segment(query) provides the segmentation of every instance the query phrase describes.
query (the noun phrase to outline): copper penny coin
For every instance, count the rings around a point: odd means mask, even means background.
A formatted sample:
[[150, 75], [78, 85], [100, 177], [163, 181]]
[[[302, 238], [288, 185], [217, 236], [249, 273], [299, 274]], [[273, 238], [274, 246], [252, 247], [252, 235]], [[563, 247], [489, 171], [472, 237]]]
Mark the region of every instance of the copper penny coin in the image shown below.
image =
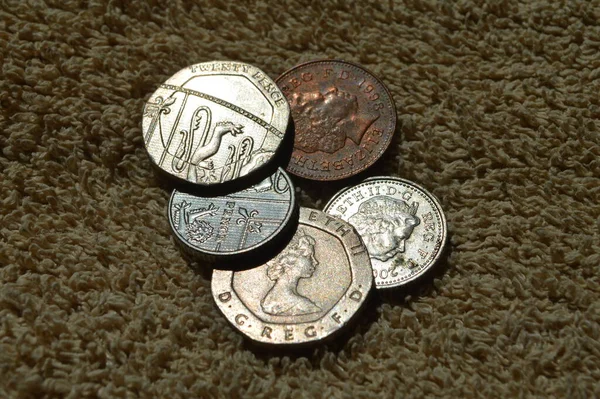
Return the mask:
[[362, 171], [379, 159], [390, 143], [395, 130], [397, 116], [392, 96], [384, 84], [369, 71], [358, 65], [346, 61], [330, 60], [319, 60], [298, 65], [279, 76], [276, 81], [290, 105], [295, 128], [294, 150], [287, 169], [290, 173], [307, 179], [331, 181], [349, 177]]
[[357, 185], [340, 191], [326, 205], [324, 211], [347, 221], [354, 226], [363, 239], [370, 255], [375, 281], [377, 288], [388, 288], [400, 286], [421, 276], [434, 265], [441, 255], [447, 236], [447, 226], [445, 216], [438, 200], [424, 188], [410, 181], [394, 177], [372, 177]]
[[286, 232], [288, 227], [294, 225], [292, 218], [297, 217], [298, 208], [291, 179], [280, 167], [274, 174], [261, 182], [246, 189], [223, 195], [210, 197], [174, 190], [171, 196], [168, 209], [168, 218], [175, 238], [180, 246], [191, 256], [211, 261], [220, 261], [248, 255], [264, 248]]
[[210, 186], [242, 178], [267, 164], [275, 155], [281, 144], [288, 125], [290, 112], [289, 105], [275, 83], [262, 71], [254, 66], [245, 63], [225, 61], [213, 61], [188, 66], [171, 77], [152, 94], [145, 105], [142, 122], [145, 146], [153, 163], [164, 172], [184, 181], [206, 186]]
[[234, 327], [253, 340], [264, 343], [277, 344], [297, 344], [320, 340], [343, 328], [362, 306], [372, 286], [373, 279], [368, 253], [358, 234], [348, 223], [317, 210], [300, 207], [300, 219], [298, 229], [288, 245], [265, 264], [252, 269], [241, 271], [214, 270], [212, 278], [212, 294], [219, 308]]

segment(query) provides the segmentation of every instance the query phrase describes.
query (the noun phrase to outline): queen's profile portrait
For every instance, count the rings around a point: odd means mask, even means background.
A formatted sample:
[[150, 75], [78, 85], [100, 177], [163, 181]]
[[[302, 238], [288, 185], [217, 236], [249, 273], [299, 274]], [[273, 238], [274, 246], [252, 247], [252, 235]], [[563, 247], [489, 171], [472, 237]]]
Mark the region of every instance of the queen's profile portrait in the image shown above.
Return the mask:
[[379, 113], [367, 109], [360, 111], [357, 96], [333, 87], [323, 92], [294, 93], [290, 100], [291, 108], [295, 111], [293, 117], [297, 130], [303, 133], [295, 137], [294, 147], [308, 153], [320, 151], [332, 154], [344, 147], [348, 138], [358, 146], [361, 142], [362, 138], [373, 122], [379, 118]]
[[410, 206], [404, 201], [384, 196], [376, 196], [362, 203], [359, 207], [358, 212], [351, 216], [348, 220], [356, 229], [362, 238], [371, 257], [383, 261], [387, 261], [396, 255], [405, 251], [405, 242], [411, 235], [415, 227], [420, 224], [420, 220], [416, 215], [419, 203], [415, 202]]
[[318, 312], [322, 309], [310, 299], [298, 292], [298, 284], [300, 279], [311, 278], [319, 263], [315, 257], [315, 239], [307, 234], [303, 229], [299, 229], [288, 246], [275, 258], [267, 263], [266, 275], [274, 283], [261, 302], [261, 309], [268, 314], [278, 316], [296, 316]]

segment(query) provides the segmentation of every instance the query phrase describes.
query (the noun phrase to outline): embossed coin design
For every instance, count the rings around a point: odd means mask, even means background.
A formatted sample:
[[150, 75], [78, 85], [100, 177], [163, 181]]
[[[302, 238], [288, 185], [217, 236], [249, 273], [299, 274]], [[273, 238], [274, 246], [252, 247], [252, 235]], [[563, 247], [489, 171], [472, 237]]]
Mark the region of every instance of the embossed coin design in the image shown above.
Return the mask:
[[247, 189], [222, 196], [203, 197], [174, 190], [169, 203], [168, 217], [175, 237], [185, 250], [192, 255], [213, 260], [248, 254], [274, 239], [286, 231], [286, 227], [292, 222], [293, 214], [297, 215], [297, 208], [293, 186], [287, 174], [280, 167], [276, 173], [258, 184]]
[[212, 278], [212, 292], [217, 305], [234, 327], [253, 340], [265, 343], [280, 344], [295, 344], [321, 340], [342, 328], [362, 306], [372, 286], [373, 279], [368, 253], [358, 234], [348, 223], [317, 210], [300, 208], [300, 220], [298, 229], [289, 244], [264, 265], [249, 270], [235, 271], [214, 270]]
[[421, 276], [439, 259], [445, 243], [447, 235], [447, 225], [441, 206], [435, 197], [417, 184], [400, 178], [390, 177], [375, 177], [370, 178], [355, 186], [343, 190], [334, 196], [325, 207], [325, 212], [339, 217], [353, 225], [361, 236], [369, 252], [377, 289], [400, 286]]
[[333, 60], [320, 60], [299, 65], [282, 74], [276, 81], [290, 104], [295, 127], [294, 150], [287, 168], [289, 172], [304, 178], [319, 180], [337, 180], [357, 174], [374, 163], [383, 153], [390, 143], [396, 127], [396, 112], [392, 96], [382, 82], [366, 69], [348, 62]]
[[153, 93], [145, 105], [142, 122], [145, 146], [153, 163], [168, 174], [188, 182], [204, 185], [212, 185], [237, 179], [246, 175], [270, 161], [279, 148], [288, 124], [290, 112], [289, 105], [275, 83], [261, 70], [251, 65], [237, 62], [223, 62], [213, 61], [189, 66], [172, 76]]

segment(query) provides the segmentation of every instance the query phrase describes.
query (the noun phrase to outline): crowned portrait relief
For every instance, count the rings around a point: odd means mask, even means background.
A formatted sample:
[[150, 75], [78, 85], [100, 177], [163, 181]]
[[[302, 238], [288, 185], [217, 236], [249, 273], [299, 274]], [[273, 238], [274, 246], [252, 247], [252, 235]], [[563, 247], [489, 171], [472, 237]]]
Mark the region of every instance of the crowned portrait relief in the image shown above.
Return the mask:
[[278, 316], [296, 316], [320, 312], [322, 309], [310, 299], [300, 293], [298, 287], [300, 280], [311, 278], [319, 263], [315, 257], [315, 239], [307, 234], [303, 229], [299, 229], [288, 246], [275, 258], [267, 263], [266, 273], [268, 278], [274, 283], [262, 300], [260, 304], [263, 311], [268, 314]]
[[335, 87], [331, 87], [324, 93], [319, 92], [295, 93], [291, 96], [290, 101], [297, 132], [303, 132], [295, 137], [294, 147], [308, 153], [322, 151], [328, 153], [333, 153], [344, 147], [347, 137], [358, 145], [366, 132], [373, 122], [379, 118], [379, 113], [365, 110], [359, 113], [359, 103], [356, 96], [341, 90]]
[[384, 196], [377, 196], [366, 201], [359, 206], [358, 212], [351, 216], [348, 220], [356, 229], [362, 238], [371, 257], [383, 261], [387, 261], [396, 255], [405, 251], [405, 242], [411, 235], [415, 227], [420, 224], [420, 220], [416, 215], [419, 203], [415, 202], [410, 206], [404, 201]]

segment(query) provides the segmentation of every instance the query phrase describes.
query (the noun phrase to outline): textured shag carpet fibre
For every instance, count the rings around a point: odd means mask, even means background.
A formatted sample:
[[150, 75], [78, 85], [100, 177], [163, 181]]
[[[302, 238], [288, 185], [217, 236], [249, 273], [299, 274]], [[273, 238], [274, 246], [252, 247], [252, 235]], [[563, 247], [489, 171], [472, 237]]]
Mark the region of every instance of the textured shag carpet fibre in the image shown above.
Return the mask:
[[[600, 396], [600, 8], [597, 1], [446, 1], [408, 0], [403, 2], [283, 1], [275, 2], [183, 1], [0, 1], [0, 132], [0, 398], [69, 397], [136, 398], [249, 397], [409, 397], [532, 397], [591, 398]], [[212, 60], [238, 60], [254, 64], [274, 77], [298, 63], [319, 58], [338, 58], [360, 63], [375, 72], [388, 86], [398, 107], [398, 126], [392, 146], [370, 173], [402, 176], [423, 185], [439, 198], [447, 215], [450, 235], [446, 257], [427, 277], [407, 288], [373, 295], [357, 323], [336, 340], [306, 349], [283, 351], [253, 346], [231, 327], [212, 302], [209, 273], [195, 272], [174, 245], [165, 215], [170, 192], [156, 177], [143, 146], [141, 123], [143, 104], [158, 84], [188, 64]], [[338, 186], [296, 181], [301, 205], [321, 208]]]

